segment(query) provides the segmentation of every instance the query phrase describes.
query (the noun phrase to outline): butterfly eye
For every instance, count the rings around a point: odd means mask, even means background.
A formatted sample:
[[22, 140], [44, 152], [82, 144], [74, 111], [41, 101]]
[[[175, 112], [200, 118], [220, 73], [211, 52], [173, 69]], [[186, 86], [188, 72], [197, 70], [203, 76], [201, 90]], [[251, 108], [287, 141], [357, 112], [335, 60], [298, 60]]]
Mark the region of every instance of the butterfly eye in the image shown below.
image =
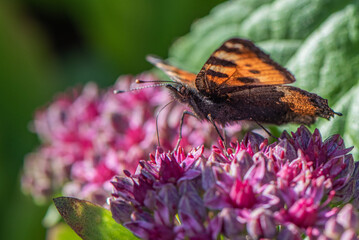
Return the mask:
[[180, 93], [183, 95], [187, 95], [189, 91], [187, 87], [183, 86], [180, 88]]

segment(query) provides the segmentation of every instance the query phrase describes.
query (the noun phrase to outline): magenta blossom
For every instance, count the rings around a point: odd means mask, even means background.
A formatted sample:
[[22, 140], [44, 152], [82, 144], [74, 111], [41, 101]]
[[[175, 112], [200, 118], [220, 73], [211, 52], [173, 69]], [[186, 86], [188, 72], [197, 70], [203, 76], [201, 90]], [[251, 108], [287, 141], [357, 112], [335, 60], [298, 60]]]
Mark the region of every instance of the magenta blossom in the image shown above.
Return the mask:
[[[317, 129], [312, 135], [308, 129], [302, 126], [292, 136], [285, 132], [274, 144], [268, 144], [269, 141], [254, 133], [248, 133], [240, 143], [232, 143], [231, 148], [215, 147], [207, 158], [202, 147], [194, 149], [187, 154], [181, 149], [172, 153], [159, 150], [147, 161], [141, 161], [135, 174], [126, 173], [124, 177], [115, 177], [112, 181], [113, 187], [113, 196], [110, 200], [111, 211], [115, 220], [122, 224], [142, 239], [216, 239], [220, 238], [237, 239], [258, 238], [275, 239], [300, 239], [305, 235], [312, 239], [338, 239], [330, 237], [340, 235], [357, 236], [357, 218], [354, 208], [344, 204], [356, 198], [358, 174], [358, 165], [349, 153], [352, 148], [345, 148], [343, 141], [337, 134], [323, 142]], [[346, 206], [342, 210], [332, 207], [336, 202]], [[347, 220], [339, 220], [344, 214]]]
[[[65, 195], [89, 200], [99, 204], [105, 204], [107, 196], [111, 191], [111, 185], [109, 181], [113, 176], [122, 174], [125, 169], [133, 174], [140, 160], [148, 158], [148, 153], [153, 151], [157, 148], [156, 114], [165, 104], [171, 101], [168, 91], [162, 88], [151, 88], [115, 95], [112, 88], [102, 92], [95, 84], [89, 83], [81, 90], [75, 89], [65, 94], [61, 94], [51, 104], [35, 113], [34, 128], [42, 143], [37, 151], [28, 155], [25, 161], [24, 173], [22, 181], [23, 189], [32, 194], [37, 200], [44, 200], [59, 192]], [[176, 145], [180, 118], [184, 109], [181, 105], [171, 104], [159, 114], [159, 132], [163, 149], [171, 149]], [[183, 127], [183, 139], [180, 145], [189, 151], [191, 145], [212, 144], [211, 139], [216, 139], [217, 135], [210, 124], [199, 123], [196, 118], [186, 118]], [[135, 78], [129, 77], [120, 77], [115, 86], [116, 89], [129, 89]], [[153, 76], [144, 74], [137, 77], [149, 81], [154, 80]], [[168, 168], [160, 170], [160, 174], [164, 179]], [[172, 173], [183, 168], [173, 166]], [[171, 161], [171, 159], [163, 159], [163, 161]]]

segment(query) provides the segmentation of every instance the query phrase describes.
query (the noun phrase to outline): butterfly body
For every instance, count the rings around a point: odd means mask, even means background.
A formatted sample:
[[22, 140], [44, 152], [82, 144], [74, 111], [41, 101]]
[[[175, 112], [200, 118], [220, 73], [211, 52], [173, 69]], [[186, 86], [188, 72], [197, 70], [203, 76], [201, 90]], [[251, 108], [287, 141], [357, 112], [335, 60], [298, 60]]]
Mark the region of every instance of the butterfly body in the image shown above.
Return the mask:
[[342, 115], [333, 111], [328, 105], [327, 100], [317, 95], [295, 87], [284, 85], [295, 81], [294, 76], [287, 70], [275, 62], [265, 53], [248, 40], [234, 38], [226, 41], [212, 54], [197, 75], [177, 68], [156, 57], [147, 57], [148, 61], [164, 71], [173, 81], [167, 85], [173, 94], [174, 98], [190, 107], [197, 118], [225, 125], [242, 120], [251, 120], [262, 123], [267, 123], [279, 125], [290, 122], [309, 125], [315, 122], [317, 117], [322, 117], [328, 119], [336, 114]]
[[250, 86], [242, 87], [234, 92], [227, 95], [215, 96], [210, 97], [204, 96], [196, 91], [182, 86], [182, 92], [171, 86], [168, 88], [173, 92], [173, 96], [179, 101], [188, 105], [199, 119], [206, 120], [209, 114], [216, 122], [222, 125], [230, 124], [242, 120], [254, 120], [259, 122], [279, 125], [290, 122], [309, 125], [315, 122], [318, 116], [329, 119], [333, 115], [333, 111], [327, 106], [327, 101], [315, 94], [307, 92], [295, 87], [289, 86]]

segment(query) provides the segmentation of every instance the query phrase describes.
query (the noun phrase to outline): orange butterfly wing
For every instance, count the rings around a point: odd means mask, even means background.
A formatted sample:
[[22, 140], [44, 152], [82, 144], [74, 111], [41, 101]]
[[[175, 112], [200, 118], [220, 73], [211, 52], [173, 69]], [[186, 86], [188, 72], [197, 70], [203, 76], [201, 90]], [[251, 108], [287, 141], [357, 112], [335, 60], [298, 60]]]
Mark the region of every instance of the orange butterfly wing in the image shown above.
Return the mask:
[[228, 40], [211, 55], [197, 76], [196, 81], [196, 86], [199, 91], [206, 95], [217, 94], [221, 92], [226, 92], [226, 89], [237, 89], [242, 86], [278, 85], [291, 83], [295, 81], [294, 76], [287, 70], [275, 62], [266, 54], [262, 50], [257, 47], [250, 41], [238, 38], [234, 38]]
[[169, 64], [165, 61], [157, 57], [153, 56], [147, 56], [147, 61], [151, 63], [166, 73], [173, 81], [178, 82], [184, 84], [188, 87], [195, 88], [195, 84], [196, 74], [191, 73], [180, 69]]

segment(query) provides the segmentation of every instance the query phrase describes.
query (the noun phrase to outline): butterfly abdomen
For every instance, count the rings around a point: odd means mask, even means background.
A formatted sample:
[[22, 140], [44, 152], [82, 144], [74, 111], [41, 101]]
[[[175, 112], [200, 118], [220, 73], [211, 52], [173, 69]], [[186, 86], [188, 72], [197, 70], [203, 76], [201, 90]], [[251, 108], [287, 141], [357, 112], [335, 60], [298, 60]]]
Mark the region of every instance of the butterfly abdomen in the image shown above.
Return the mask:
[[328, 100], [324, 99], [316, 94], [308, 92], [298, 88], [290, 86], [278, 86], [276, 90], [284, 92], [284, 96], [280, 98], [280, 101], [287, 104], [290, 110], [289, 115], [290, 122], [305, 124], [309, 125], [315, 122], [316, 118], [320, 117], [328, 119], [334, 116], [335, 112], [328, 106]]

